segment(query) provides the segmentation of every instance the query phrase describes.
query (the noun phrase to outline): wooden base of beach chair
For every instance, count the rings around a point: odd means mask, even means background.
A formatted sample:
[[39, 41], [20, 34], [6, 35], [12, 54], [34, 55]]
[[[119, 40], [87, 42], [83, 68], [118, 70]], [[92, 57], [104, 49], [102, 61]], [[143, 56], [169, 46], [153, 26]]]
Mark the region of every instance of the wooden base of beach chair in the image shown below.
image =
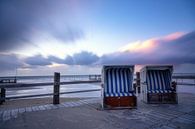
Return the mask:
[[108, 108], [113, 108], [117, 107], [119, 108], [123, 108], [127, 107], [128, 108], [132, 108], [137, 106], [137, 100], [136, 96], [127, 96], [123, 97], [107, 97], [104, 99], [104, 103], [107, 109]]
[[162, 103], [166, 103], [168, 104], [171, 103], [169, 104], [173, 103], [177, 104], [178, 103], [177, 98], [177, 94], [175, 93], [165, 93], [161, 95], [162, 97]]
[[177, 104], [177, 94], [175, 93], [152, 93], [148, 94], [148, 103], [153, 104], [161, 104], [159, 103], [166, 104], [171, 104], [171, 103], [175, 104], [173, 103]]
[[147, 95], [148, 99], [147, 103], [155, 104], [156, 103], [161, 103], [162, 99], [160, 94], [158, 93], [148, 93]]

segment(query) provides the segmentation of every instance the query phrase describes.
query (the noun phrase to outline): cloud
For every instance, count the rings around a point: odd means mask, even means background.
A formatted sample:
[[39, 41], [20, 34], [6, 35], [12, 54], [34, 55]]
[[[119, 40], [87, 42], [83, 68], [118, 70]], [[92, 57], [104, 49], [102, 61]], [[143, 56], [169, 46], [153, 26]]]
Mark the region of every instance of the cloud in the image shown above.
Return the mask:
[[71, 21], [67, 20], [70, 18], [67, 13], [70, 13], [69, 8], [65, 1], [49, 1], [45, 0], [37, 1], [39, 0], [30, 1], [22, 0], [18, 1], [0, 1], [0, 29], [0, 51], [8, 51], [17, 49], [22, 47], [34, 45], [34, 41], [36, 41], [36, 39], [45, 38], [47, 39], [49, 37], [44, 37], [44, 35], [50, 36], [65, 43], [73, 42], [84, 37], [83, 31], [79, 28], [71, 24]]
[[61, 59], [54, 56], [50, 56], [47, 58], [45, 58], [39, 55], [32, 57], [26, 58], [25, 62], [30, 65], [35, 65], [39, 66], [50, 65], [53, 63], [71, 65], [90, 65], [97, 64], [95, 65], [112, 64], [176, 64], [191, 63], [191, 64], [195, 63], [195, 52], [194, 54], [195, 46], [195, 32], [191, 32], [186, 34], [182, 33], [175, 33], [164, 37], [158, 38], [149, 39], [145, 41], [141, 41], [128, 44], [124, 47], [120, 48], [119, 51], [113, 52], [115, 53], [106, 54], [100, 57], [93, 53], [92, 52], [84, 51], [77, 53], [73, 54], [72, 56], [68, 55], [65, 59]]
[[25, 63], [29, 64], [27, 65], [36, 66], [42, 66], [51, 65], [52, 64], [50, 60], [41, 56], [42, 55], [37, 55], [35, 56], [26, 58], [25, 61]]
[[47, 58], [40, 55], [36, 55], [31, 57], [27, 57], [25, 60], [25, 63], [31, 66], [43, 66], [52, 65], [52, 63], [62, 64], [71, 65], [91, 65], [95, 63], [99, 60], [99, 57], [95, 54], [91, 53], [93, 52], [81, 51], [83, 52], [73, 54], [73, 56], [68, 55], [65, 59], [61, 59], [57, 57], [53, 56], [51, 56], [47, 57]]
[[73, 54], [72, 56], [70, 55], [66, 56], [66, 58], [64, 59], [60, 59], [56, 57], [52, 56], [51, 56], [47, 59], [50, 60], [52, 62], [61, 64], [74, 65], [91, 65], [95, 63], [99, 60], [99, 57], [95, 54], [91, 52], [85, 51], [81, 51], [81, 52]]
[[74, 60], [72, 56], [68, 55], [65, 59], [64, 62], [65, 64], [70, 65], [74, 65], [75, 64]]
[[81, 51], [81, 52], [73, 54], [72, 56], [68, 55], [62, 62], [62, 60], [60, 61], [56, 61], [56, 63], [60, 63], [60, 62], [64, 64], [71, 65], [91, 65], [95, 63], [99, 60], [99, 57], [95, 54], [91, 52], [85, 51]]
[[185, 33], [174, 36], [171, 37], [170, 35], [164, 37], [149, 39], [145, 41], [136, 42], [128, 44], [117, 51], [113, 53], [107, 54], [100, 57], [95, 54], [91, 52], [85, 51], [81, 51], [81, 52], [66, 56], [66, 58], [62, 59], [54, 56], [44, 57], [40, 55], [36, 55], [31, 57], [27, 57], [23, 59], [19, 59], [18, 55], [12, 55], [0, 54], [0, 63], [1, 65], [0, 70], [2, 71], [11, 70], [15, 70], [15, 68], [23, 68], [36, 69], [40, 67], [44, 67], [48, 68], [48, 66], [57, 66], [61, 67], [72, 66], [84, 66], [88, 67], [92, 66], [100, 66], [104, 64], [134, 64], [138, 65], [153, 64], [174, 64], [174, 66], [178, 66], [184, 64], [188, 64], [193, 67], [195, 63], [195, 51], [194, 53], [195, 47], [195, 32]]
[[99, 59], [99, 57], [95, 54], [91, 52], [83, 51], [79, 53], [75, 53], [72, 57], [72, 58], [74, 62], [74, 64], [81, 65], [90, 65], [98, 61]]
[[64, 59], [61, 59], [57, 57], [53, 56], [49, 56], [48, 58], [44, 58], [44, 60], [49, 60], [47, 61], [52, 62], [60, 64], [64, 64], [65, 60], [64, 62]]
[[17, 67], [18, 68], [23, 66], [23, 65], [22, 61], [15, 55], [11, 54], [12, 55], [0, 54], [0, 70], [1, 72], [6, 71], [15, 71]]
[[[170, 34], [166, 36], [162, 37], [149, 39], [144, 41], [138, 41], [130, 43], [120, 48], [119, 49], [120, 52], [124, 52], [137, 53], [137, 52], [140, 53], [149, 53], [153, 51], [153, 49], [156, 49], [154, 48], [159, 47], [159, 45], [165, 42], [168, 42], [176, 40], [184, 35], [186, 33], [179, 32], [175, 32], [177, 33]], [[165, 45], [164, 43], [163, 45]]]
[[144, 41], [140, 41], [128, 44], [125, 46], [119, 49], [119, 51], [112, 53], [103, 55], [98, 63], [101, 64], [174, 64], [191, 63], [195, 63], [195, 51], [194, 53], [195, 47], [195, 31], [186, 34], [182, 33], [176, 33], [163, 37], [159, 38], [155, 38]]

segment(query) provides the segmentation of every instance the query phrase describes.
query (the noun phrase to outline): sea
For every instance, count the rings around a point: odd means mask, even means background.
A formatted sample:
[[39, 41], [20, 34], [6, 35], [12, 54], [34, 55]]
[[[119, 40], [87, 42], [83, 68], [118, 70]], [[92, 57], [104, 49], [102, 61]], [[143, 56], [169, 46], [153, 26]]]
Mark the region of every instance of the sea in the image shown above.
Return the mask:
[[[53, 85], [49, 85], [47, 86], [41, 86], [31, 87], [23, 88], [25, 87], [17, 88], [8, 88], [6, 91], [6, 96], [8, 97], [19, 96], [32, 95], [49, 93], [53, 93]], [[81, 91], [82, 90], [84, 90], [101, 89], [101, 84], [99, 83], [91, 83], [89, 84], [76, 84], [60, 85], [60, 92]], [[177, 92], [180, 93], [190, 93], [195, 94], [195, 79], [173, 79], [174, 82], [175, 80], [178, 84], [185, 83], [185, 85], [178, 85], [177, 88]], [[18, 76], [17, 79], [17, 83], [32, 83], [49, 82], [53, 82], [54, 79], [53, 76]], [[90, 92], [76, 93], [67, 94], [59, 95], [62, 97], [77, 97], [81, 98], [92, 97], [101, 97], [101, 91], [92, 91], [94, 92]], [[62, 75], [60, 79], [61, 82], [70, 81], [90, 80], [89, 79], [89, 75]], [[190, 84], [191, 85], [186, 85], [186, 84]], [[44, 97], [48, 97], [50, 96], [46, 96]], [[1, 76], [0, 78], [1, 80]]]

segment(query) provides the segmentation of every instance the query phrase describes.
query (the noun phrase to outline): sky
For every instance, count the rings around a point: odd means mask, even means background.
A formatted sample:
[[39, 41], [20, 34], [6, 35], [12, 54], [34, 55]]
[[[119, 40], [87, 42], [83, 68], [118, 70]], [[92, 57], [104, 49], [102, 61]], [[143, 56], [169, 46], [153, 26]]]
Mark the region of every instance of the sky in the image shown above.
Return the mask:
[[121, 64], [128, 65], [132, 64], [136, 65], [136, 72], [145, 65], [152, 64], [169, 64], [174, 65], [176, 72], [195, 72], [195, 0], [122, 0], [56, 0], [0, 0], [0, 76], [19, 75], [51, 75], [56, 71], [66, 74], [97, 74], [101, 73], [101, 66], [107, 64]]

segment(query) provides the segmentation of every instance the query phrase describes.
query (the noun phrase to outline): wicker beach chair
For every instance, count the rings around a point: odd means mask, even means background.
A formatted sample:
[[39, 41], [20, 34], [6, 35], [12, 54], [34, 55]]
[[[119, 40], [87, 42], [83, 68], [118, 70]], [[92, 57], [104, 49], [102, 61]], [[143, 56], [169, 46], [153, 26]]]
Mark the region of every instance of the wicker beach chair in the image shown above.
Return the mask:
[[172, 78], [173, 66], [147, 66], [143, 68], [142, 68], [140, 72], [141, 74], [141, 82], [142, 98], [144, 102], [149, 103], [177, 103], [177, 94], [175, 90], [173, 90], [171, 86], [172, 82]]
[[134, 90], [133, 89], [133, 80], [134, 66], [127, 66], [116, 65], [112, 66], [104, 66], [102, 70], [102, 107], [105, 108], [132, 108], [136, 107], [137, 103], [137, 101]]

